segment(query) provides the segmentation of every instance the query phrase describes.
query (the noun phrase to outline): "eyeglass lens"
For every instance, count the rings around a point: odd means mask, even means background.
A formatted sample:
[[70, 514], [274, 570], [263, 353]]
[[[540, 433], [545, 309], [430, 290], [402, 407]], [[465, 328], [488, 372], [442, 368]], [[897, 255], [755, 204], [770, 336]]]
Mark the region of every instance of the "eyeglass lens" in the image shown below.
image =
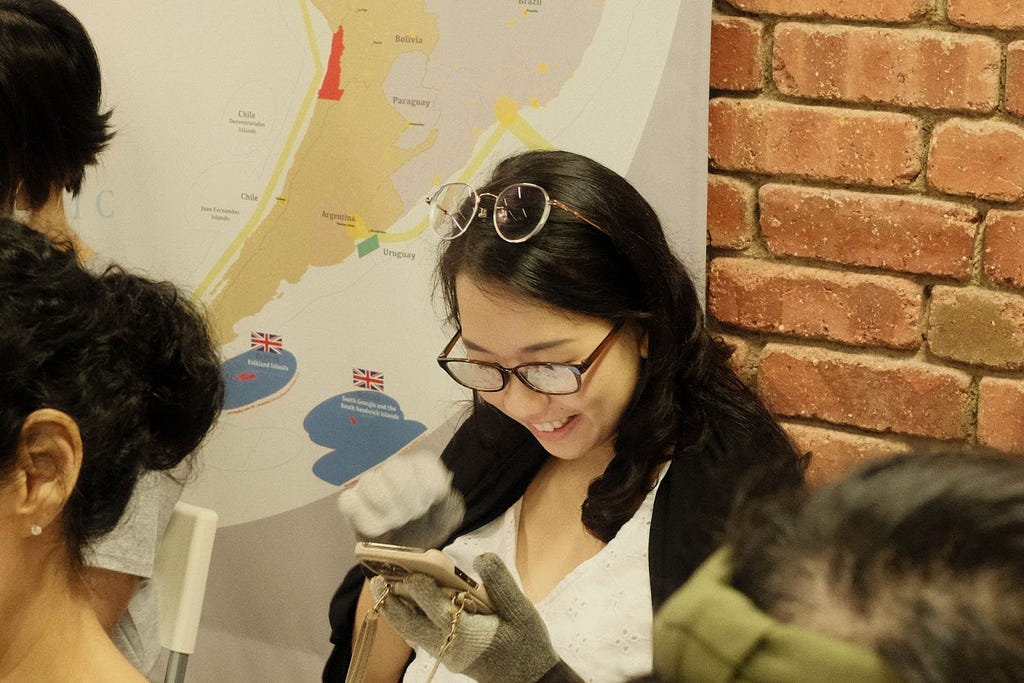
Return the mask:
[[[539, 392], [553, 394], [564, 394], [576, 392], [580, 386], [578, 370], [570, 366], [555, 364], [530, 364], [518, 367], [515, 372], [526, 385]], [[444, 366], [456, 381], [470, 388], [481, 391], [498, 391], [505, 386], [505, 377], [500, 370], [490, 365], [469, 361], [451, 360]]]
[[474, 218], [479, 204], [479, 198], [472, 187], [463, 183], [452, 183], [441, 186], [430, 200], [430, 224], [437, 236], [443, 239], [451, 239], [464, 233]]
[[494, 220], [495, 227], [501, 237], [507, 241], [515, 243], [525, 241], [534, 235], [546, 221], [550, 211], [547, 193], [542, 187], [526, 183], [519, 183], [503, 189], [495, 199]]

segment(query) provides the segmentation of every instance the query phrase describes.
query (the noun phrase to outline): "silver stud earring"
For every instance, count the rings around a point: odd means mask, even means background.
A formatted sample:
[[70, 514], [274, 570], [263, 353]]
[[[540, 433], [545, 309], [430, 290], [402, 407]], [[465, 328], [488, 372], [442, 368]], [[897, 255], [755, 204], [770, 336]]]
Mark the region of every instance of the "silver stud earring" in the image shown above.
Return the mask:
[[42, 531], [42, 527], [37, 524], [33, 524], [30, 529], [32, 535], [37, 536], [41, 535]]

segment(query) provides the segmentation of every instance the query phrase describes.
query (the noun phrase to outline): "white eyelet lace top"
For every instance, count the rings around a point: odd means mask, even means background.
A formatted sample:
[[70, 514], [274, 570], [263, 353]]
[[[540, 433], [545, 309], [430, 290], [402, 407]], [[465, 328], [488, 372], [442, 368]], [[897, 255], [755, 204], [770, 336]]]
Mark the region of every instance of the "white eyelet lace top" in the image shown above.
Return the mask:
[[[651, 631], [653, 621], [648, 560], [648, 546], [653, 506], [658, 486], [656, 485], [633, 516], [604, 548], [570, 572], [535, 606], [547, 626], [555, 650], [585, 681], [599, 683], [617, 683], [650, 673], [652, 665]], [[482, 552], [494, 552], [503, 560], [518, 584], [522, 586], [515, 561], [521, 499], [499, 518], [475, 531], [458, 538], [444, 550], [460, 568], [478, 578], [473, 570], [473, 560]], [[412, 683], [423, 683], [434, 665], [434, 658], [418, 647], [415, 658], [408, 668], [403, 680]], [[471, 678], [450, 672], [441, 664], [433, 680], [455, 683], [470, 682]]]

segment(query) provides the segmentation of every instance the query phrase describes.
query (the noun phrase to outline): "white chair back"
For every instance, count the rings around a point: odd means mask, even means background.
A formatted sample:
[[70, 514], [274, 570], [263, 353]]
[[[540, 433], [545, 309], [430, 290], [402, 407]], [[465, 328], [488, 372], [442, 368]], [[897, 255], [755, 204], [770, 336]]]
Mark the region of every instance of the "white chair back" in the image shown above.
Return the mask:
[[164, 682], [179, 683], [183, 681], [189, 655], [194, 654], [218, 517], [213, 510], [178, 501], [156, 553], [153, 579], [157, 588], [161, 645], [170, 651]]

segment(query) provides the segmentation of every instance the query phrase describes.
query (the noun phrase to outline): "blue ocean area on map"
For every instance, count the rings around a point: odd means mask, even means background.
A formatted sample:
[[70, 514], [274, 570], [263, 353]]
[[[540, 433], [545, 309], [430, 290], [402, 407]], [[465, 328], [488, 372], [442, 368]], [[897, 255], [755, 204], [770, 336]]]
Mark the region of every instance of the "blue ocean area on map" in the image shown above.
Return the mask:
[[319, 445], [333, 449], [314, 463], [312, 470], [317, 477], [331, 484], [341, 485], [389, 457], [426, 430], [426, 426], [418, 421], [406, 420], [397, 401], [379, 391], [356, 390], [334, 396], [317, 405], [305, 418], [303, 425], [311, 440]]
[[269, 352], [253, 348], [224, 362], [222, 366], [222, 373], [226, 386], [224, 409], [227, 412], [237, 412], [266, 403], [285, 393], [295, 376], [297, 369], [297, 361], [295, 356], [287, 350], [282, 349], [277, 352]]

